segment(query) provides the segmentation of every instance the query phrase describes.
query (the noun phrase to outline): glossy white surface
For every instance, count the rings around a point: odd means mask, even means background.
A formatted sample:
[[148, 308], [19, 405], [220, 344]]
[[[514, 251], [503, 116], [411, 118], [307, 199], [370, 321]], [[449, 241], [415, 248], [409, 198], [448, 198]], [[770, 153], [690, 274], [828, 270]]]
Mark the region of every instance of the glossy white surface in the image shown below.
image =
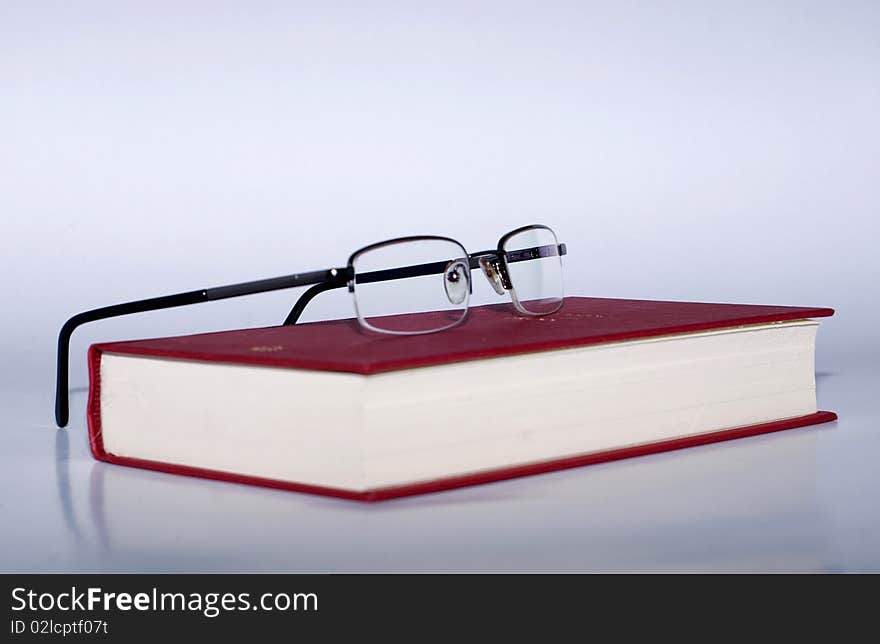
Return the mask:
[[0, 569], [7, 571], [746, 571], [880, 571], [880, 508], [874, 495], [880, 484], [876, 456], [880, 450], [876, 393], [880, 388], [876, 370], [852, 365], [836, 373], [819, 373], [820, 406], [839, 411], [842, 420], [835, 423], [517, 480], [370, 505], [156, 473], [95, 462], [88, 452], [83, 420], [84, 392], [74, 395], [74, 421], [69, 431], [53, 430], [46, 421], [50, 398], [6, 391], [3, 397], [5, 449], [1, 470], [3, 529], [0, 538]]

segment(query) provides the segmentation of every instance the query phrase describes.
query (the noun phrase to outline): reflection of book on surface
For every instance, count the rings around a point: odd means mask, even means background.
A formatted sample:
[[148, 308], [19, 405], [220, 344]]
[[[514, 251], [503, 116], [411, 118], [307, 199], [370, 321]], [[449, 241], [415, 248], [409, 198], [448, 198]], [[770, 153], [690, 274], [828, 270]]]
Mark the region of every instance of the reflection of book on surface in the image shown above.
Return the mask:
[[544, 318], [517, 317], [506, 304], [474, 308], [463, 325], [440, 333], [417, 336], [384, 336], [365, 331], [348, 320], [96, 345], [90, 351], [89, 423], [94, 455], [102, 460], [178, 473], [373, 500], [506, 478], [833, 420], [834, 414], [816, 411], [813, 357], [817, 324], [807, 318], [831, 315], [830, 309], [568, 298], [561, 312]]
[[833, 527], [817, 488], [816, 443], [822, 440], [822, 431], [795, 431], [763, 435], [744, 441], [729, 441], [667, 454], [665, 458], [628, 459], [610, 467], [590, 467], [546, 477], [529, 477], [510, 484], [473, 487], [452, 499], [423, 497], [379, 513], [357, 507], [342, 513], [327, 501], [302, 495], [270, 493], [250, 486], [226, 485], [182, 476], [154, 476], [151, 472], [93, 462], [90, 487], [74, 486], [75, 510], [82, 532], [98, 538], [81, 540], [78, 557], [81, 570], [109, 570], [108, 562], [125, 562], [143, 572], [160, 571], [385, 571], [509, 571], [514, 572], [645, 571], [823, 571]]

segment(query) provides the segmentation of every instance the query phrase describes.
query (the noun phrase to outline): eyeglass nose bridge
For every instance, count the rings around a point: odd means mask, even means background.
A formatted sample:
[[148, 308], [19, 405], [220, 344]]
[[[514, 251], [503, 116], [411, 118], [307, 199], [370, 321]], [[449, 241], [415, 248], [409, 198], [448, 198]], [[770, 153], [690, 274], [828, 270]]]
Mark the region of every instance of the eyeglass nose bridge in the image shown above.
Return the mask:
[[510, 287], [505, 278], [505, 273], [501, 268], [498, 257], [484, 257], [479, 257], [479, 264], [487, 280], [497, 294], [503, 296]]

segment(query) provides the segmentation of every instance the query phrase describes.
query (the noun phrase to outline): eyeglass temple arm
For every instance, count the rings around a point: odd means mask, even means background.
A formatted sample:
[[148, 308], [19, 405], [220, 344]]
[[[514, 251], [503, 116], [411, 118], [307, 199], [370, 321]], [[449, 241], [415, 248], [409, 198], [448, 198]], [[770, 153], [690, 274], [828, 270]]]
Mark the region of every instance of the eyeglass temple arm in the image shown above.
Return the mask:
[[282, 325], [295, 325], [304, 310], [314, 297], [323, 292], [337, 288], [340, 288], [347, 285], [343, 283], [323, 282], [314, 285], [305, 291], [297, 300]]
[[[448, 265], [448, 260], [430, 263], [362, 273], [357, 274], [357, 282], [361, 284], [423, 276], [442, 273]], [[342, 287], [347, 284], [338, 282], [320, 282], [311, 287], [300, 296], [284, 321], [282, 325], [294, 325], [313, 298], [326, 291]], [[506, 260], [511, 263], [551, 256], [555, 254], [564, 255], [568, 252], [565, 243], [557, 246], [549, 245], [505, 252]], [[497, 255], [497, 249], [493, 249], [469, 254], [469, 265], [471, 269], [479, 268], [479, 257]]]
[[348, 268], [339, 269], [335, 268], [204, 289], [118, 304], [82, 312], [68, 319], [61, 328], [58, 338], [56, 373], [55, 418], [58, 427], [65, 427], [69, 419], [69, 399], [68, 395], [69, 373], [69, 351], [70, 339], [75, 329], [86, 323], [108, 318], [149, 311], [165, 309], [216, 300], [314, 284], [328, 288], [343, 286], [347, 283]]

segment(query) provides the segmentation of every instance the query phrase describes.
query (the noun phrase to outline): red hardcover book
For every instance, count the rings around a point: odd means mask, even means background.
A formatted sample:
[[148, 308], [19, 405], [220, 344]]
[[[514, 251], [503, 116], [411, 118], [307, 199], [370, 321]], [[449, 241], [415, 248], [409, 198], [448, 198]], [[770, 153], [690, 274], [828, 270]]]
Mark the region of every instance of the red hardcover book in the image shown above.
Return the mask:
[[370, 501], [437, 491], [833, 421], [836, 414], [816, 409], [813, 358], [816, 318], [833, 315], [832, 309], [567, 297], [560, 312], [544, 318], [522, 318], [509, 304], [473, 307], [463, 325], [435, 334], [391, 337], [364, 330], [352, 319], [93, 345], [89, 353], [90, 387], [88, 421], [92, 453], [101, 461], [167, 472]]

